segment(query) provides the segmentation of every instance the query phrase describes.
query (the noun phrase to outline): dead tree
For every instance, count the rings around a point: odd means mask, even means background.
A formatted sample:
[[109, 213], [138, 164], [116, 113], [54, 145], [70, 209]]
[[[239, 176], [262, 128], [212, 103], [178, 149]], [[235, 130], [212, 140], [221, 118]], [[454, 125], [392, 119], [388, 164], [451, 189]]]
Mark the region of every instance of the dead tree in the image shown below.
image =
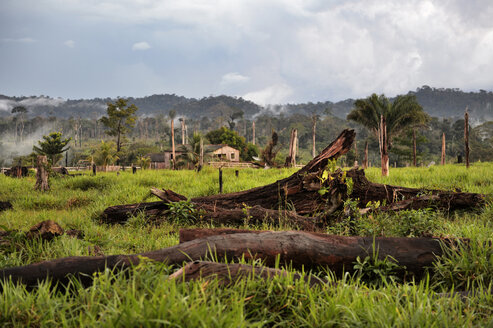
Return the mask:
[[382, 115], [381, 114], [380, 121], [378, 132], [380, 149], [381, 159], [381, 164], [382, 176], [388, 176], [389, 174], [389, 163], [388, 144], [387, 131], [386, 118]]
[[84, 282], [90, 282], [93, 273], [103, 271], [107, 268], [119, 270], [131, 267], [139, 263], [143, 257], [156, 261], [180, 265], [185, 262], [211, 258], [220, 260], [259, 259], [267, 266], [274, 266], [278, 260], [282, 264], [290, 265], [295, 269], [312, 269], [327, 268], [340, 275], [343, 271], [351, 272], [357, 257], [364, 258], [373, 254], [376, 249], [380, 260], [390, 256], [400, 265], [405, 266], [408, 273], [421, 277], [425, 270], [432, 265], [436, 258], [442, 254], [441, 240], [430, 238], [349, 237], [310, 233], [299, 231], [277, 231], [279, 232], [245, 233], [212, 236], [191, 241], [167, 248], [138, 254], [101, 256], [74, 256], [17, 267], [7, 268], [0, 270], [0, 279], [10, 279], [15, 283], [23, 283], [29, 286], [34, 286], [40, 281], [49, 278], [54, 282], [66, 282], [68, 275], [79, 277]]
[[257, 144], [255, 142], [255, 121], [252, 121], [252, 143], [253, 145]]
[[466, 166], [468, 169], [470, 165], [469, 158], [469, 150], [470, 152], [469, 145], [469, 119], [468, 108], [466, 107], [464, 118], [464, 132], [465, 150], [465, 154]]
[[296, 165], [296, 160], [297, 140], [297, 129], [292, 129], [291, 132], [290, 137], [290, 141], [288, 155], [286, 158], [285, 163], [285, 167], [295, 167]]
[[367, 169], [368, 167], [368, 141], [366, 141], [365, 144], [365, 149], [363, 165], [363, 169]]
[[416, 128], [413, 128], [413, 146], [413, 166], [416, 167], [417, 161], [416, 162], [417, 157], [416, 144]]
[[445, 137], [445, 133], [442, 133], [442, 139], [441, 156], [441, 165], [445, 165], [446, 159], [446, 148]]
[[42, 155], [38, 155], [37, 158], [37, 164], [36, 179], [35, 190], [44, 191], [46, 191], [50, 189], [48, 180], [49, 174], [49, 165], [47, 159], [47, 157]]

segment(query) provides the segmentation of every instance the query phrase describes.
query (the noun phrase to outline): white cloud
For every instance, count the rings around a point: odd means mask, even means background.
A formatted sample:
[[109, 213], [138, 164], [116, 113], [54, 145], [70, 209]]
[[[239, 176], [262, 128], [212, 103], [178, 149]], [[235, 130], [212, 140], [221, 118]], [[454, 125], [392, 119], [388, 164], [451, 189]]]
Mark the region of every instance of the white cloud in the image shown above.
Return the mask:
[[269, 104], [277, 104], [286, 103], [289, 99], [288, 97], [293, 94], [293, 89], [286, 84], [276, 84], [267, 87], [263, 89], [247, 93], [243, 97], [244, 99], [249, 100], [253, 102], [263, 106]]
[[[222, 92], [247, 95], [262, 102], [341, 100], [350, 97], [364, 97], [374, 92], [392, 95], [405, 92], [425, 84], [438, 87], [449, 87], [490, 89], [493, 84], [493, 3], [486, 0], [466, 1], [460, 0], [343, 0], [199, 0], [69, 0], [61, 7], [58, 0], [45, 0], [42, 9], [33, 5], [36, 0], [18, 0], [11, 5], [18, 7], [18, 18], [28, 10], [47, 20], [70, 16], [78, 30], [95, 32], [94, 26], [104, 26], [105, 32], [97, 35], [91, 51], [103, 55], [94, 61], [95, 69], [108, 75], [124, 66], [141, 61], [168, 89], [164, 90], [197, 97]], [[135, 59], [128, 56], [140, 57], [135, 53], [115, 57], [116, 44], [125, 45], [136, 40], [148, 40], [132, 44], [133, 51], [153, 49], [147, 57]], [[6, 62], [7, 55], [0, 54], [0, 61], [11, 67], [27, 67], [21, 58]], [[14, 35], [25, 26], [7, 26], [6, 35]], [[26, 69], [26, 75], [19, 74], [17, 85], [25, 85], [25, 75], [36, 78]], [[2, 40], [11, 42], [35, 42], [32, 38]], [[33, 53], [30, 58], [40, 61], [38, 67], [49, 66]], [[79, 36], [74, 30], [65, 32], [76, 40]], [[78, 63], [81, 70], [87, 71], [87, 62]], [[114, 58], [111, 63], [100, 58]], [[133, 82], [125, 81], [128, 88]], [[219, 79], [218, 75], [227, 72]], [[52, 66], [50, 70], [60, 69]]]
[[36, 40], [32, 38], [28, 37], [23, 37], [25, 38], [6, 38], [2, 39], [2, 41], [7, 42], [24, 43], [31, 43], [36, 42]]
[[231, 73], [224, 74], [221, 79], [221, 85], [226, 86], [228, 85], [241, 83], [246, 82], [250, 80], [251, 79], [247, 76], [242, 75], [236, 72], [229, 72]]
[[151, 48], [151, 47], [147, 42], [143, 41], [144, 42], [138, 42], [134, 44], [133, 43], [132, 50], [134, 51], [147, 50]]
[[75, 46], [75, 41], [71, 40], [68, 40], [64, 42], [64, 45], [70, 48], [74, 48]]

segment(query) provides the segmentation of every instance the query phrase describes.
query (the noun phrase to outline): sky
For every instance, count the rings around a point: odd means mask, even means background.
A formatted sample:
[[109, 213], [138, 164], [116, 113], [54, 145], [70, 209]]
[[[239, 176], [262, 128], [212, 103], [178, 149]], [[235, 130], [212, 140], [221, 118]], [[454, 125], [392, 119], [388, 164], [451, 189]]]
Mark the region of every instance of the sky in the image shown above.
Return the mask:
[[223, 94], [242, 97], [262, 105], [268, 104], [312, 102], [366, 97], [373, 93], [395, 96], [424, 85], [435, 87], [458, 88], [468, 91], [493, 90], [493, 2], [489, 0], [347, 0], [343, 1], [327, 0], [175, 0], [0, 0], [0, 94], [11, 96], [43, 95], [67, 99], [143, 96], [168, 93], [198, 98]]

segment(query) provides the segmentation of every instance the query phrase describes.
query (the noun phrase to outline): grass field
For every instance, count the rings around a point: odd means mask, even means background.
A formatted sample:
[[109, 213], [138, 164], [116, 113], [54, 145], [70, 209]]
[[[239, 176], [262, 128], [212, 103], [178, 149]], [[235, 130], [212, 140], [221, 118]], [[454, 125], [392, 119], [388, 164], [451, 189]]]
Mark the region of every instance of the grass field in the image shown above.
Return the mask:
[[[493, 207], [489, 202], [486, 207], [475, 212], [438, 213], [428, 210], [360, 217], [355, 230], [361, 235], [407, 236], [436, 235], [471, 239], [470, 246], [441, 258], [425, 280], [400, 282], [384, 274], [377, 281], [367, 279], [362, 275], [337, 277], [323, 270], [316, 273], [338, 283], [312, 288], [302, 281], [293, 281], [292, 277], [280, 277], [267, 281], [252, 279], [243, 280], [228, 288], [218, 286], [217, 281], [181, 283], [167, 280], [167, 276], [177, 269], [163, 264], [146, 262], [134, 268], [130, 275], [106, 271], [96, 275], [92, 286], [84, 289], [74, 279], [70, 288], [61, 290], [52, 288], [46, 283], [31, 291], [7, 282], [0, 294], [0, 326], [115, 326], [234, 327], [291, 326], [328, 327], [381, 326], [402, 327], [493, 326], [493, 297], [487, 291], [493, 287], [493, 251], [491, 246], [483, 246], [493, 240]], [[133, 175], [129, 172], [99, 174], [95, 177], [87, 175], [51, 179], [51, 191], [44, 193], [33, 191], [34, 177], [15, 179], [0, 175], [0, 201], [11, 201], [14, 208], [0, 213], [0, 229], [25, 231], [34, 224], [47, 219], [55, 220], [65, 229], [83, 230], [83, 239], [61, 236], [50, 242], [27, 239], [23, 233], [14, 233], [7, 243], [0, 243], [0, 268], [8, 267], [68, 256], [94, 254], [96, 248], [105, 255], [141, 252], [171, 246], [178, 243], [179, 224], [165, 223], [155, 226], [145, 224], [145, 218], [137, 216], [125, 225], [109, 226], [99, 224], [97, 218], [107, 206], [158, 200], [149, 193], [150, 187], [168, 188], [189, 197], [216, 194], [218, 187], [218, 171], [206, 168], [199, 173], [192, 171], [143, 171]], [[391, 169], [390, 177], [382, 178], [378, 169], [367, 169], [368, 178], [375, 182], [414, 187], [456, 189], [493, 195], [493, 163], [476, 163], [468, 171], [464, 166], [448, 165], [443, 167]], [[295, 170], [281, 169], [261, 170], [249, 169], [241, 170], [239, 179], [234, 176], [234, 170], [225, 169], [224, 174], [224, 192], [238, 191], [266, 184], [290, 175]], [[329, 233], [348, 234], [347, 224], [343, 220], [328, 229]], [[464, 299], [452, 293], [457, 290], [468, 290], [471, 296]], [[251, 229], [280, 229], [276, 227], [249, 227]]]

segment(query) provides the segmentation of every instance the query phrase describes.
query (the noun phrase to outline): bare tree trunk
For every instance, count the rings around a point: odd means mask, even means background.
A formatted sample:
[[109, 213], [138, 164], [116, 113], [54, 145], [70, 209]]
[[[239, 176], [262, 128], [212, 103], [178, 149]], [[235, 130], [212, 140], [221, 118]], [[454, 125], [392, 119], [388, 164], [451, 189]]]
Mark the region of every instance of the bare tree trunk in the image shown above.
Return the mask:
[[358, 154], [357, 141], [355, 138], [354, 142], [355, 150], [355, 154], [354, 167], [358, 167]]
[[416, 151], [416, 130], [417, 129], [413, 128], [413, 166], [416, 167], [416, 158], [417, 160]]
[[446, 150], [445, 133], [442, 133], [442, 141], [441, 158], [441, 165], [445, 165], [446, 151]]
[[204, 149], [203, 142], [203, 138], [201, 135], [200, 140], [200, 150], [199, 161], [199, 165], [202, 167], [204, 164]]
[[184, 145], [185, 143], [185, 120], [184, 118], [180, 118], [181, 128], [181, 144]]
[[368, 167], [368, 141], [366, 141], [365, 144], [365, 152], [363, 165], [363, 169], [367, 169]]
[[37, 160], [37, 166], [36, 179], [35, 190], [46, 191], [50, 189], [48, 181], [48, 163], [47, 158], [46, 156], [38, 155]]
[[466, 109], [464, 119], [464, 130], [465, 150], [465, 154], [466, 166], [468, 169], [470, 165], [469, 156], [469, 124], [468, 122], [469, 118], [468, 109], [466, 106]]
[[290, 140], [288, 157], [286, 158], [285, 165], [287, 167], [294, 167], [296, 164], [296, 155], [297, 133], [297, 129], [292, 129], [291, 132]]
[[255, 121], [252, 121], [252, 143], [253, 145], [257, 144], [255, 142]]
[[381, 164], [382, 176], [388, 176], [389, 174], [389, 165], [388, 144], [386, 122], [385, 116], [381, 115], [381, 118], [379, 128], [379, 140], [381, 159]]
[[171, 119], [171, 134], [172, 152], [172, 169], [175, 169], [175, 163], [176, 159], [175, 152], [175, 148], [174, 131], [174, 119]]
[[316, 151], [316, 128], [317, 118], [315, 114], [312, 117], [312, 157], [315, 158], [317, 154]]

